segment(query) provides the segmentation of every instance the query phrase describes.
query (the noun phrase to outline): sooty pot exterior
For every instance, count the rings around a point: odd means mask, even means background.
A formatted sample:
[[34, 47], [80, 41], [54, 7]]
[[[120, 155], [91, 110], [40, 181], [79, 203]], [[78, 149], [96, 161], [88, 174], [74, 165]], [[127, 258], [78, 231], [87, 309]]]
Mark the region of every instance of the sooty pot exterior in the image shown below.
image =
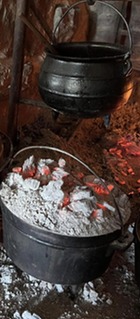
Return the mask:
[[71, 114], [81, 118], [88, 118], [97, 117], [112, 113], [117, 108], [127, 102], [131, 94], [133, 85], [132, 80], [132, 72], [131, 63], [125, 49], [124, 48], [104, 43], [61, 43], [56, 46], [58, 54], [48, 53], [43, 63], [39, 77], [39, 91], [42, 98], [49, 107], [59, 112]]
[[85, 283], [102, 275], [108, 267], [115, 249], [111, 247], [112, 243], [118, 239], [121, 231], [119, 230], [109, 234], [95, 237], [72, 237], [60, 235], [35, 226], [28, 224], [23, 220], [15, 216], [1, 201], [1, 206], [3, 218], [3, 239], [5, 248], [9, 256], [18, 268], [37, 278], [48, 282], [68, 285]]

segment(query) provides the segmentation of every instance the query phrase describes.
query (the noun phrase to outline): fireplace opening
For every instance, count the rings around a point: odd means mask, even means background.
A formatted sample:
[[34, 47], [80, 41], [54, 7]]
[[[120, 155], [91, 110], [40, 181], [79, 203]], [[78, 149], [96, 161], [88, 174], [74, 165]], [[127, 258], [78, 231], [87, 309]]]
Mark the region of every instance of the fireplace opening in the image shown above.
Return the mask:
[[[59, 189], [63, 198], [59, 204], [61, 209], [60, 216], [66, 208], [73, 205], [71, 199], [72, 195], [80, 196], [83, 190], [96, 199], [93, 209], [85, 219], [85, 223], [98, 222], [101, 228], [101, 219], [114, 214], [117, 210], [111, 195], [117, 190], [123, 200], [121, 210], [126, 212], [125, 228], [127, 229], [136, 222], [139, 212], [140, 180], [140, 110], [139, 71], [139, 58], [135, 60], [135, 54], [132, 58], [137, 65], [133, 71], [134, 86], [132, 95], [128, 102], [120, 104], [119, 110], [115, 110], [110, 115], [106, 114], [96, 118], [81, 119], [74, 114], [70, 115], [51, 110], [41, 102], [38, 90], [38, 76], [44, 56], [44, 48], [29, 39], [33, 37], [28, 31], [27, 45], [24, 60], [22, 86], [21, 91], [12, 102], [15, 107], [14, 119], [16, 123], [8, 124], [9, 133], [16, 133], [16, 140], [13, 153], [6, 152], [6, 158], [4, 151], [8, 144], [7, 138], [0, 145], [0, 160], [8, 160], [2, 169], [2, 178], [3, 182], [9, 171], [12, 177], [5, 182], [11, 185], [11, 191], [14, 191], [12, 176], [17, 176], [22, 182], [19, 193], [23, 194], [29, 189], [41, 184], [41, 188], [51, 182], [57, 182], [51, 177], [62, 171], [63, 156], [57, 159], [57, 164], [50, 173], [50, 167], [44, 167], [40, 177], [35, 178], [37, 161], [32, 161], [33, 168], [25, 170], [22, 166], [30, 156], [21, 156], [20, 161], [14, 160], [11, 173], [11, 161], [9, 167], [9, 159], [13, 161], [13, 155], [25, 148], [46, 145], [58, 148], [79, 158], [94, 171], [99, 179], [92, 179], [88, 174], [88, 182], [86, 173], [80, 167], [76, 181], [72, 177], [72, 194], [68, 192], [65, 184], [65, 191], [57, 185], [56, 198]], [[130, 281], [126, 288], [125, 283], [128, 279], [128, 275], [132, 277], [129, 271], [132, 267], [124, 265], [125, 254], [120, 253], [113, 261], [114, 268], [106, 274], [106, 270], [110, 264], [117, 244], [120, 249], [128, 247], [131, 242], [123, 243], [125, 233], [120, 216], [117, 213], [117, 228], [115, 218], [112, 225], [110, 219], [107, 229], [107, 224], [92, 238], [83, 238], [75, 229], [70, 237], [64, 226], [64, 233], [59, 237], [59, 229], [54, 227], [56, 220], [50, 221], [51, 227], [47, 234], [47, 248], [42, 249], [46, 235], [45, 220], [39, 225], [39, 220], [35, 219], [36, 224], [30, 223], [24, 214], [24, 201], [21, 209], [23, 213], [15, 219], [16, 214], [11, 214], [11, 209], [8, 205], [8, 210], [3, 207], [5, 217], [3, 221], [6, 231], [5, 243], [10, 256], [14, 258], [18, 268], [13, 265], [10, 259], [6, 259], [4, 252], [3, 263], [7, 260], [10, 265], [11, 273], [16, 278], [16, 271], [23, 280], [29, 272], [39, 278], [46, 280], [46, 287], [43, 280], [39, 287], [52, 288], [53, 284], [47, 284], [47, 281], [68, 283], [67, 292], [74, 295], [81, 283], [105, 274], [106, 282], [106, 287], [109, 287], [114, 295], [113, 277], [110, 281], [112, 270], [115, 279], [114, 286], [116, 285], [116, 277], [121, 278], [122, 274], [126, 275], [117, 289], [117, 294], [122, 292], [121, 296], [126, 306], [125, 294], [132, 286], [132, 282], [135, 288], [134, 281]], [[7, 131], [7, 122], [9, 110], [9, 101], [7, 101], [7, 91], [9, 95], [10, 82], [8, 77], [11, 69], [11, 58], [7, 58], [2, 67], [2, 78], [1, 83], [3, 87], [2, 98], [0, 102], [1, 112], [3, 119], [0, 124], [3, 132]], [[40, 262], [44, 257], [49, 258], [51, 252], [56, 266], [60, 261], [60, 256], [64, 256], [65, 247], [69, 250], [62, 263], [64, 267], [54, 269], [53, 273], [59, 276], [51, 277], [52, 271], [45, 278], [46, 264], [41, 263], [43, 276], [34, 270], [40, 271]], [[92, 282], [85, 284], [83, 290], [88, 301], [89, 294], [93, 302], [93, 294], [97, 295]], [[102, 282], [99, 277], [95, 283], [95, 287], [100, 290], [98, 295], [102, 296]], [[32, 258], [27, 260], [31, 252], [37, 252], [37, 267]], [[107, 306], [111, 304], [111, 298], [105, 296], [99, 300], [99, 305], [106, 299]], [[67, 275], [63, 277], [62, 272], [70, 263], [69, 280]], [[63, 26], [58, 32], [61, 40], [65, 38]], [[86, 268], [85, 261], [95, 265], [94, 272], [90, 268]], [[88, 25], [87, 20], [81, 33], [87, 34]], [[15, 81], [17, 85], [13, 85], [11, 91], [18, 91], [19, 81]], [[126, 38], [126, 34], [123, 29], [121, 41], [124, 45]], [[99, 310], [92, 308], [88, 310], [92, 318], [94, 310], [96, 315]], [[29, 276], [35, 291], [38, 284]], [[74, 25], [71, 25], [69, 36], [73, 36]], [[73, 188], [73, 183], [78, 183], [78, 192]], [[63, 287], [57, 284], [55, 288], [62, 292]], [[77, 271], [74, 280], [72, 270], [77, 267]], [[80, 272], [81, 267], [85, 271], [82, 280]], [[132, 296], [130, 308], [136, 303]], [[30, 56], [31, 42], [33, 43], [33, 50]], [[2, 234], [2, 215], [0, 215], [1, 230]], [[71, 312], [67, 312], [64, 316], [69, 317]], [[83, 12], [88, 15], [87, 10], [83, 7]], [[116, 298], [120, 306], [122, 300]], [[20, 318], [20, 314], [16, 312], [15, 316]], [[66, 9], [62, 7], [60, 11], [65, 12]], [[66, 263], [70, 254], [72, 258]], [[114, 228], [113, 237], [110, 231]], [[41, 230], [41, 238], [37, 230]], [[10, 206], [10, 196], [7, 200]], [[24, 316], [29, 315], [25, 310]], [[111, 314], [115, 310], [111, 307]], [[100, 184], [101, 179], [105, 185]], [[44, 155], [39, 157], [44, 160]], [[125, 199], [127, 204], [124, 209]], [[124, 309], [127, 314], [129, 319], [128, 311]], [[138, 243], [138, 255], [139, 253], [139, 241]], [[137, 267], [139, 282], [139, 270]], [[7, 287], [5, 281], [3, 287]], [[64, 180], [69, 178], [65, 175]], [[77, 261], [75, 256], [80, 257]], [[76, 13], [78, 17], [79, 8]], [[3, 267], [2, 276], [5, 271]], [[136, 299], [136, 288], [134, 294]], [[2, 306], [4, 310], [5, 301]], [[80, 30], [76, 30], [77, 35]], [[35, 100], [30, 100], [31, 96]], [[38, 242], [38, 247], [34, 244]], [[96, 251], [91, 248], [96, 247]], [[97, 260], [97, 265], [93, 264]], [[21, 290], [18, 286], [17, 291]], [[125, 274], [126, 267], [128, 270]], [[55, 254], [52, 253], [55, 249]]]

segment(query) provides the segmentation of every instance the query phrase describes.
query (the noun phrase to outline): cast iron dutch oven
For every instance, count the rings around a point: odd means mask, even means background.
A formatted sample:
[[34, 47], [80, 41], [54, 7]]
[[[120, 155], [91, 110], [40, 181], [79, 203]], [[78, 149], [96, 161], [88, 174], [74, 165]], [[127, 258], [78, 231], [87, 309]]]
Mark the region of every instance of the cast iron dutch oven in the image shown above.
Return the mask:
[[[3, 220], [3, 235], [4, 245], [9, 256], [18, 268], [37, 278], [48, 282], [68, 285], [85, 283], [102, 275], [106, 270], [116, 249], [126, 249], [132, 240], [131, 236], [128, 233], [122, 234], [122, 228], [105, 235], [84, 237], [65, 236], [42, 228], [31, 224], [13, 214], [6, 206], [0, 198]], [[45, 148], [64, 155], [65, 154], [75, 159], [85, 167], [92, 173], [93, 172], [88, 166], [72, 155], [56, 148], [38, 146], [37, 149]], [[28, 149], [35, 150], [36, 146], [34, 146], [21, 150], [23, 151]]]
[[59, 43], [55, 46], [56, 54], [48, 52], [40, 70], [39, 81], [39, 91], [42, 98], [49, 107], [59, 112], [66, 113], [82, 118], [89, 118], [101, 116], [109, 114], [117, 108], [125, 104], [128, 100], [131, 94], [133, 85], [132, 78], [132, 68], [130, 59], [131, 51], [131, 37], [129, 28], [127, 22], [119, 11], [108, 3], [104, 3], [115, 10], [121, 17], [127, 28], [129, 39], [129, 50], [123, 46], [114, 44], [104, 43], [85, 42], [83, 43]]

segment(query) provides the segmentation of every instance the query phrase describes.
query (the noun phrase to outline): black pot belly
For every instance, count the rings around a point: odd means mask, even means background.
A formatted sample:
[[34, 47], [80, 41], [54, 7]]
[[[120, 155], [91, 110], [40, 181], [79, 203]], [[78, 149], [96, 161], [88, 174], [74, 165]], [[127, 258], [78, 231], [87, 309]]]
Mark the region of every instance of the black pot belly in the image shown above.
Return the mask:
[[[57, 56], [50, 54], [47, 55], [42, 66], [39, 77], [39, 92], [46, 105], [55, 110], [62, 113], [67, 113], [82, 118], [88, 118], [101, 116], [109, 114], [126, 102], [129, 98], [131, 94], [133, 86], [131, 64], [128, 58], [125, 61], [125, 52], [121, 49], [112, 46], [92, 44], [88, 45], [84, 44], [74, 44], [60, 44], [59, 49], [61, 54]], [[90, 53], [91, 54], [86, 53], [87, 47]]]
[[14, 263], [18, 268], [37, 278], [48, 282], [68, 285], [85, 283], [102, 275], [108, 267], [114, 252], [114, 249], [110, 249], [110, 243], [120, 236], [120, 231], [105, 235], [93, 237], [72, 237], [56, 234], [35, 226], [28, 224], [14, 215], [2, 204], [3, 222], [3, 235], [4, 245], [7, 253]]
[[123, 93], [118, 96], [112, 95], [113, 96], [87, 97], [82, 96], [80, 97], [74, 97], [66, 96], [47, 91], [47, 90], [43, 88], [39, 88], [40, 95], [41, 95], [46, 104], [46, 106], [56, 111], [80, 118], [94, 118], [99, 117], [110, 114], [120, 107], [124, 105], [126, 102], [126, 98], [124, 97], [128, 94], [130, 97], [132, 90], [131, 88], [127, 91]]

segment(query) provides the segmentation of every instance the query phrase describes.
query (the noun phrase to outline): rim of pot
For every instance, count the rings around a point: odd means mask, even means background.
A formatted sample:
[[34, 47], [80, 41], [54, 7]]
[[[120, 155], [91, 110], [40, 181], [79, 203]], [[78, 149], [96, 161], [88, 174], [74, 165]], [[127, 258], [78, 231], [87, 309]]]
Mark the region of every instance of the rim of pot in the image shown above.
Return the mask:
[[[47, 55], [53, 58], [54, 59], [63, 60], [67, 60], [73, 62], [88, 62], [99, 61], [101, 62], [119, 60], [127, 60], [130, 56], [130, 52], [129, 54], [128, 49], [123, 46], [119, 45], [101, 42], [70, 42], [62, 42], [54, 46], [58, 53], [59, 54], [54, 54], [46, 50], [47, 51]], [[76, 49], [77, 51], [78, 56], [76, 56]], [[82, 56], [83, 53], [86, 56]]]

